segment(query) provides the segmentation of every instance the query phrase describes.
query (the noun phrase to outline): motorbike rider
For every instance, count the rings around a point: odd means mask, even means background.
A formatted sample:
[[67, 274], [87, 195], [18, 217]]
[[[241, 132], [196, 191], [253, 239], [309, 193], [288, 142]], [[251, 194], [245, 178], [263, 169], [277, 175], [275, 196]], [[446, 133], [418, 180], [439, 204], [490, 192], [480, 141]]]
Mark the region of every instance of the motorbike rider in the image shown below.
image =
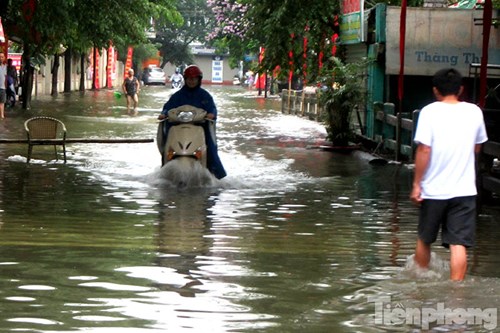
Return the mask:
[[[183, 75], [180, 74], [180, 70], [178, 69], [176, 69], [174, 74], [171, 76], [170, 81], [172, 84], [172, 88], [179, 88], [183, 86], [184, 84], [184, 80]], [[176, 87], [176, 83], [178, 83], [178, 84]]]
[[[185, 84], [180, 90], [174, 93], [164, 105], [161, 113], [158, 118], [161, 120], [166, 118], [169, 110], [185, 105], [190, 105], [194, 107], [204, 109], [207, 113], [206, 118], [213, 121], [217, 120], [217, 109], [212, 96], [205, 89], [201, 88], [203, 74], [199, 67], [195, 65], [190, 65], [185, 70], [183, 76]], [[215, 141], [215, 133], [211, 133], [211, 128], [208, 120], [201, 126], [203, 126], [207, 148], [207, 168], [216, 178], [220, 179], [225, 177], [226, 173], [218, 155], [217, 149], [217, 145]], [[172, 124], [166, 121], [164, 124], [164, 135], [165, 141], [168, 135], [168, 132]]]

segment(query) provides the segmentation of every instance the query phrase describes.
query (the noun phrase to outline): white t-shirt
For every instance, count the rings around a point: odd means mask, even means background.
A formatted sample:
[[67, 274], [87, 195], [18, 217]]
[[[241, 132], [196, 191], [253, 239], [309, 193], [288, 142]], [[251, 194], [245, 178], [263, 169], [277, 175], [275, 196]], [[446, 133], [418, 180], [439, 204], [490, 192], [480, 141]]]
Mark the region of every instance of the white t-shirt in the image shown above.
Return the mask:
[[7, 69], [7, 65], [0, 65], [0, 89], [6, 89], [6, 85], [5, 80], [6, 82]]
[[414, 141], [431, 147], [430, 162], [421, 182], [422, 192], [421, 196], [425, 199], [449, 199], [454, 197], [471, 196], [477, 194], [475, 178], [475, 145], [487, 141], [487, 137], [482, 110], [474, 104], [463, 102], [452, 104], [440, 102], [435, 102], [428, 105], [421, 110], [419, 117]]

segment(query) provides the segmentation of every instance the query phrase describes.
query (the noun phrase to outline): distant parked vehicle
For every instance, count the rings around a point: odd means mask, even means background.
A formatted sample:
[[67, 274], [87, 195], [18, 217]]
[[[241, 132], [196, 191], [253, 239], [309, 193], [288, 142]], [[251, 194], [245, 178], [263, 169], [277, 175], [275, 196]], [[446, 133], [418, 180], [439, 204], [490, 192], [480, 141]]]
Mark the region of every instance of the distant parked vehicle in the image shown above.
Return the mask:
[[142, 78], [141, 78], [145, 86], [146, 85], [152, 85], [156, 84], [165, 85], [166, 83], [166, 77], [165, 72], [161, 68], [154, 66], [155, 67], [151, 66], [143, 69]]

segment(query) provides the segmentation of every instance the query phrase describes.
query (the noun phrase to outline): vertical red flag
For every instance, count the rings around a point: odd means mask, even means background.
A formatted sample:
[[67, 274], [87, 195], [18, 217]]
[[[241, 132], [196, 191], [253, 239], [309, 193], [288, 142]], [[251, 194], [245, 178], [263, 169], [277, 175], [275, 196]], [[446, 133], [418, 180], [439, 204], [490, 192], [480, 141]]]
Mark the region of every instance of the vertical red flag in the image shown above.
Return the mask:
[[100, 89], [99, 69], [100, 60], [100, 56], [98, 51], [97, 50], [94, 50], [94, 62], [95, 60], [94, 69], [95, 69], [94, 76], [94, 85], [95, 89]]
[[293, 76], [294, 66], [293, 56], [294, 56], [293, 52], [293, 48], [295, 35], [293, 32], [291, 35], [291, 45], [290, 50], [288, 55], [289, 57], [289, 85], [291, 85], [292, 80]]
[[331, 39], [332, 43], [333, 47], [332, 45], [332, 51], [331, 49], [332, 56], [335, 56], [336, 55], [337, 47], [336, 42], [339, 36], [336, 32], [334, 35], [332, 35]]
[[478, 105], [482, 108], [485, 106], [486, 98], [487, 82], [487, 74], [488, 54], [489, 40], [492, 22], [492, 0], [485, 0], [484, 4], [483, 13], [483, 33], [482, 52], [480, 72], [480, 84], [479, 101]]
[[1, 16], [0, 18], [0, 43], [4, 43], [5, 41], [5, 36], [2, 23], [1, 20]]
[[[265, 89], [265, 84], [266, 76], [261, 74], [258, 74], [255, 83], [256, 88], [259, 89]], [[259, 65], [261, 64], [264, 58], [265, 50], [265, 48], [261, 47], [260, 46], [258, 61], [259, 59]]]
[[[339, 37], [340, 36], [336, 33], [334, 33], [331, 38], [332, 45], [332, 49], [331, 50], [332, 56], [334, 56], [336, 55], [337, 47], [336, 42]], [[337, 27], [339, 26], [339, 18], [337, 14], [334, 19], [334, 26]]]
[[108, 55], [107, 60], [107, 69], [106, 67], [107, 81], [106, 85], [108, 88], [112, 88], [113, 86], [112, 79], [112, 75], [114, 64], [114, 48], [111, 43], [109, 44], [107, 55]]
[[8, 54], [8, 41], [6, 40], [4, 32], [2, 23], [0, 17], [0, 52], [4, 53], [6, 58], [7, 58]]
[[323, 33], [323, 37], [320, 43], [319, 51], [318, 56], [318, 66], [319, 70], [321, 70], [323, 66], [324, 51], [324, 47], [326, 35], [327, 34]]
[[132, 67], [132, 63], [133, 49], [132, 47], [128, 47], [127, 54], [126, 62], [125, 66], [124, 79], [127, 75], [128, 70]]
[[23, 16], [26, 21], [26, 22], [31, 23], [34, 13], [36, 9], [36, 1], [34, 0], [26, 0], [22, 5], [22, 10]]
[[401, 6], [400, 21], [400, 43], [399, 47], [400, 55], [400, 66], [398, 82], [398, 97], [400, 104], [400, 110], [401, 108], [404, 92], [404, 76], [405, 54], [405, 45], [406, 23], [407, 0], [402, 0]]
[[[307, 81], [307, 54], [308, 38], [304, 36], [303, 41], [303, 70], [304, 86], [306, 85]], [[307, 25], [305, 31], [308, 31], [309, 27], [308, 29]]]

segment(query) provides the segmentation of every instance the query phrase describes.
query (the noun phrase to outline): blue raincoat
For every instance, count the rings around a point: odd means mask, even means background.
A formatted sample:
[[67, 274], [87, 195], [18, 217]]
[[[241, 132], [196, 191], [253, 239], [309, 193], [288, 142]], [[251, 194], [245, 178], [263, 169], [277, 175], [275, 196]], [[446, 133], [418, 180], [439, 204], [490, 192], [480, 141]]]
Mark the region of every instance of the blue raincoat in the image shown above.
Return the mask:
[[[170, 98], [164, 105], [161, 113], [166, 116], [169, 110], [185, 105], [190, 105], [204, 110], [214, 115], [214, 122], [217, 118], [217, 109], [211, 95], [204, 89], [199, 86], [195, 88], [190, 88], [184, 85], [180, 90], [173, 94]], [[224, 178], [227, 174], [218, 155], [217, 146], [215, 139], [215, 133], [210, 133], [209, 122], [205, 122], [203, 126], [205, 134], [205, 139], [207, 147], [207, 167], [214, 176], [219, 179]], [[168, 135], [168, 132], [172, 124], [164, 121], [164, 135], [165, 141]]]

